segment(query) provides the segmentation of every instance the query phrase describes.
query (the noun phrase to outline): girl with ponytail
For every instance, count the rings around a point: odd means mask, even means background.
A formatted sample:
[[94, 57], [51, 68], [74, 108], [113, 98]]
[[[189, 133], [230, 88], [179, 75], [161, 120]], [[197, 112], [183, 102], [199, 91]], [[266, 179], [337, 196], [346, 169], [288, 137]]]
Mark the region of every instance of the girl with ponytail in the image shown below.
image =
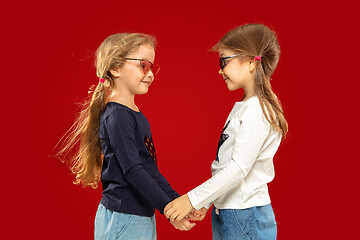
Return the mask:
[[204, 218], [208, 209], [213, 203], [212, 222], [213, 240], [246, 239], [269, 240], [276, 239], [277, 233], [276, 222], [269, 195], [267, 184], [273, 180], [274, 176], [273, 158], [282, 139], [285, 139], [288, 129], [287, 122], [280, 102], [272, 90], [270, 81], [278, 63], [280, 55], [280, 49], [275, 33], [263, 24], [248, 24], [237, 27], [227, 33], [212, 49], [219, 52], [220, 74], [223, 78], [229, 90], [234, 91], [242, 88], [244, 92], [243, 99], [235, 104], [226, 121], [219, 142], [216, 157], [212, 164], [212, 178], [165, 206], [165, 214], [168, 218], [180, 220], [191, 211], [199, 218]]
[[[163, 214], [164, 207], [172, 200], [180, 196], [173, 190], [167, 180], [161, 175], [157, 166], [157, 158], [149, 122], [143, 114], [135, 104], [135, 95], [141, 95], [147, 93], [157, 71], [154, 66], [155, 52], [155, 40], [152, 36], [136, 33], [123, 33], [110, 36], [103, 41], [96, 53], [96, 72], [100, 82], [89, 91], [89, 100], [85, 102], [79, 116], [73, 125], [63, 138], [63, 145], [57, 156], [64, 161], [68, 159], [71, 163], [71, 169], [76, 178], [73, 183], [96, 188], [100, 179], [103, 187], [102, 198], [95, 217], [95, 239], [156, 239], [156, 227], [154, 213], [156, 208]], [[171, 222], [175, 228], [182, 230], [190, 230], [195, 224], [184, 219]]]

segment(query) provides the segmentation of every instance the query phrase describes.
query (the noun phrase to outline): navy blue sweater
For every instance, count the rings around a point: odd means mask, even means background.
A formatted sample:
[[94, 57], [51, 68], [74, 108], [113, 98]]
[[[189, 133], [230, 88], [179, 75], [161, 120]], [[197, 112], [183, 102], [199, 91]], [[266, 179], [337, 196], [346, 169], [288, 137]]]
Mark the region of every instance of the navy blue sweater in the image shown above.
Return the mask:
[[100, 120], [99, 136], [101, 140], [101, 146], [104, 156], [101, 177], [103, 192], [101, 202], [107, 209], [118, 212], [143, 216], [152, 216], [157, 208], [163, 214], [164, 207], [171, 201], [180, 195], [173, 190], [168, 182], [160, 173], [156, 162], [157, 160], [150, 127], [149, 123], [145, 116], [140, 112], [136, 112], [125, 106], [114, 102], [109, 102], [106, 106]]

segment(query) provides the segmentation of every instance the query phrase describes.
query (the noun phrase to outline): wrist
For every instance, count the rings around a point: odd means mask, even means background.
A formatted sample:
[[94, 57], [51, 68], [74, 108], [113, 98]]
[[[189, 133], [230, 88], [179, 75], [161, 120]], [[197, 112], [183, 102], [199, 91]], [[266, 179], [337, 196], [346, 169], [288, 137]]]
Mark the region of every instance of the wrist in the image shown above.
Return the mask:
[[185, 197], [192, 208], [194, 208], [188, 195], [189, 194], [184, 194]]

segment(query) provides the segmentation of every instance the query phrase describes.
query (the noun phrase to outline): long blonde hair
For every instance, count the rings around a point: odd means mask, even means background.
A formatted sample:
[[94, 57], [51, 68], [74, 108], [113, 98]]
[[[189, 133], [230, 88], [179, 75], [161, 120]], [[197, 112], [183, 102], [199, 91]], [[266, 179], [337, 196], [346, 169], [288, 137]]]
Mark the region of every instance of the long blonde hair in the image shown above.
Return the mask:
[[137, 50], [140, 45], [147, 44], [154, 48], [156, 44], [155, 38], [149, 35], [137, 33], [121, 33], [109, 36], [100, 45], [96, 52], [96, 57], [95, 61], [96, 73], [99, 79], [105, 79], [104, 83], [100, 82], [96, 85], [91, 86], [88, 95], [88, 99], [84, 101], [78, 117], [72, 126], [60, 140], [57, 146], [61, 143], [61, 147], [56, 155], [61, 161], [69, 163], [72, 172], [76, 178], [73, 184], [79, 184], [84, 187], [89, 186], [97, 189], [102, 167], [102, 152], [100, 143], [99, 132], [100, 118], [113, 85], [113, 78], [110, 72], [111, 69], [115, 69], [121, 67], [124, 63], [127, 55]]
[[273, 91], [270, 83], [271, 77], [277, 66], [280, 56], [280, 47], [276, 37], [275, 33], [263, 24], [247, 24], [235, 28], [225, 34], [222, 38], [213, 48], [213, 50], [217, 51], [222, 48], [232, 50], [242, 55], [242, 57], [246, 57], [252, 59], [257, 56], [261, 56], [261, 61], [255, 61], [255, 73], [256, 91], [260, 101], [261, 106], [266, 118], [273, 127], [281, 132], [284, 140], [288, 131], [288, 125], [280, 102]]

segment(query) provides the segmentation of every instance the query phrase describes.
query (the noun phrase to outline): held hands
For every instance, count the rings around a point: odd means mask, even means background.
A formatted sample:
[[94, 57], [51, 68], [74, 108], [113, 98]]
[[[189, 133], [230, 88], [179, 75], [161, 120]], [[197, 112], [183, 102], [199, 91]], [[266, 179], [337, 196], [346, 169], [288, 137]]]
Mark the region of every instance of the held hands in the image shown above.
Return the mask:
[[183, 220], [175, 220], [171, 221], [171, 224], [177, 229], [183, 231], [187, 231], [193, 228], [196, 224], [197, 223], [191, 223], [185, 218], [181, 219]]
[[187, 231], [192, 229], [196, 224], [197, 223], [193, 223], [189, 222], [189, 220], [194, 221], [202, 221], [206, 215], [208, 209], [204, 207], [204, 208], [198, 210], [194, 209], [184, 218], [181, 220], [177, 220], [171, 221], [172, 225], [177, 229], [183, 231]]
[[193, 210], [193, 207], [189, 199], [187, 194], [185, 194], [169, 203], [170, 204], [167, 204], [164, 210], [165, 216], [171, 221], [175, 220], [180, 221], [186, 216]]
[[187, 220], [198, 221], [199, 221], [203, 220], [206, 214], [208, 209], [204, 208], [198, 210], [194, 209], [187, 195], [188, 194], [185, 194], [169, 203], [165, 208], [164, 211], [165, 216], [170, 220], [172, 224], [175, 228], [183, 231], [187, 231], [193, 228], [196, 224], [197, 223], [192, 223]]
[[193, 209], [189, 215], [188, 214], [188, 219], [192, 220], [193, 221], [202, 221], [205, 217], [208, 210], [208, 209], [204, 207], [205, 208], [198, 209], [200, 210]]

